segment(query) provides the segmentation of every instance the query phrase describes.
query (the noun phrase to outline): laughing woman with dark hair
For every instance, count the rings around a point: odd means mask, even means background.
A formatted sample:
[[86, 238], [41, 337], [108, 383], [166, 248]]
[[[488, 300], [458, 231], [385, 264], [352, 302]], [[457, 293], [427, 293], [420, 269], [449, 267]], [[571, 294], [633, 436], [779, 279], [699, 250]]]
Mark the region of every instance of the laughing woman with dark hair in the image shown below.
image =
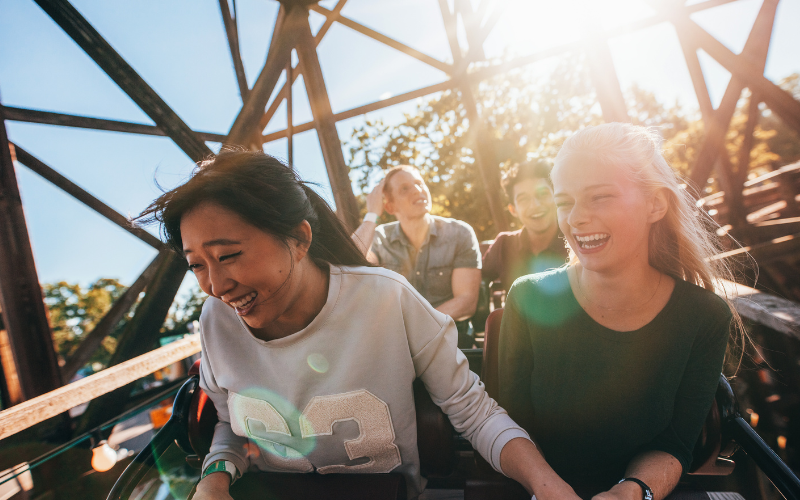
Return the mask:
[[[138, 219], [144, 222], [160, 221], [168, 245], [185, 256], [201, 287], [209, 296], [201, 315], [202, 360], [199, 383], [218, 409], [219, 419], [195, 499], [228, 498], [228, 485], [248, 470], [333, 473], [384, 473], [392, 471], [405, 474], [410, 499], [425, 489], [420, 473], [412, 383], [419, 376], [436, 404], [440, 406], [456, 428], [494, 466], [543, 498], [568, 498], [571, 491], [547, 466], [525, 432], [491, 399], [457, 347], [454, 320], [432, 308], [399, 274], [369, 265], [329, 206], [287, 166], [263, 153], [225, 152], [199, 166], [189, 181], [158, 198]], [[350, 420], [358, 424], [359, 438], [337, 432], [333, 423]]]

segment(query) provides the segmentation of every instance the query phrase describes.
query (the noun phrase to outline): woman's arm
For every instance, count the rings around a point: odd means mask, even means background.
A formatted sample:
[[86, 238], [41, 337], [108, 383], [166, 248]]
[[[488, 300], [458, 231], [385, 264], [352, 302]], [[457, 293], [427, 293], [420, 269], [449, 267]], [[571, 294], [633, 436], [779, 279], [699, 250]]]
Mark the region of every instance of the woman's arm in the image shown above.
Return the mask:
[[[636, 456], [630, 463], [624, 476], [638, 479], [646, 484], [652, 491], [654, 500], [661, 500], [671, 493], [678, 483], [682, 473], [681, 463], [674, 457], [668, 453], [661, 451], [649, 451]], [[626, 481], [616, 485], [607, 492], [594, 496], [592, 500], [641, 500], [643, 496], [643, 491], [640, 485], [632, 481]]]
[[537, 500], [565, 500], [579, 499], [570, 486], [559, 477], [547, 463], [535, 445], [527, 439], [517, 438], [508, 442], [502, 450], [500, 460], [504, 474], [522, 484], [530, 494], [536, 495]]

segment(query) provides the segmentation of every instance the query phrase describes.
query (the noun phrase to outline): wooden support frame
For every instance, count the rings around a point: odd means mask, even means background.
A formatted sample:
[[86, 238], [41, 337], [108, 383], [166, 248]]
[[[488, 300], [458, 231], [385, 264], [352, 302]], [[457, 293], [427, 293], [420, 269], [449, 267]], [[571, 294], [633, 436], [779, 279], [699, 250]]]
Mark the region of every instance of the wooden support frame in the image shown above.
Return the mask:
[[498, 231], [507, 231], [509, 226], [507, 221], [505, 207], [499, 199], [503, 191], [500, 185], [500, 172], [499, 167], [495, 161], [494, 146], [484, 130], [480, 118], [476, 100], [469, 84], [464, 84], [459, 87], [462, 103], [465, 108], [470, 125], [471, 142], [475, 144], [474, 151], [476, 163], [480, 172], [493, 221]]
[[318, 136], [336, 205], [337, 214], [349, 231], [354, 231], [358, 227], [360, 219], [358, 206], [352, 190], [349, 174], [349, 168], [345, 162], [339, 137], [336, 128], [335, 121], [323, 76], [310, 26], [306, 23], [299, 32], [298, 41], [296, 48], [299, 57], [304, 69], [304, 81]]
[[[302, 65], [298, 64], [292, 71], [291, 79], [287, 79], [259, 123], [259, 130], [262, 131], [269, 123], [280, 104], [288, 95], [292, 86], [296, 80], [302, 73]], [[321, 42], [345, 5], [347, 0], [340, 0], [332, 11], [332, 15], [329, 15], [318, 32], [314, 37], [316, 46]]]
[[234, 69], [241, 96], [243, 103], [247, 98], [249, 91], [242, 59], [240, 54], [237, 21], [232, 15], [229, 7], [228, 0], [219, 0], [221, 15], [225, 29], [233, 64]]
[[447, 74], [452, 74], [453, 70], [453, 66], [406, 45], [383, 34], [369, 28], [341, 15], [315, 4], [310, 4], [309, 9], [327, 16], [334, 15], [337, 22], [359, 33], [418, 60]]
[[261, 130], [257, 128], [264, 113], [265, 108], [281, 74], [291, 61], [292, 48], [296, 45], [298, 34], [308, 25], [307, 12], [304, 8], [297, 6], [288, 8], [282, 4], [265, 65], [236, 118], [224, 143], [232, 145], [255, 146], [253, 139], [255, 135], [260, 136]]
[[[68, 114], [6, 106], [4, 110], [7, 121], [13, 121], [53, 125], [104, 131], [122, 132], [126, 133], [167, 137], [166, 133], [158, 126]], [[223, 134], [217, 134], [209, 132], [198, 132], [194, 132], [202, 141], [221, 142], [226, 138]]]
[[[287, 152], [288, 162], [290, 166], [294, 166], [293, 158], [294, 156], [294, 145], [293, 141], [294, 137], [293, 118], [293, 96], [292, 87], [290, 84], [287, 88], [286, 102], [287, 104], [286, 110], [287, 124]], [[286, 66], [287, 82], [293, 81], [293, 68], [291, 62]]]
[[[402, 94], [337, 113], [333, 117], [336, 122], [340, 121], [398, 104], [434, 93], [455, 88], [458, 84], [458, 80], [447, 80], [447, 81]], [[270, 142], [287, 136], [289, 130], [285, 129], [264, 135], [262, 139], [264, 143]], [[294, 126], [293, 132], [296, 134], [310, 130], [314, 128], [315, 123], [313, 121]]]
[[457, 19], [456, 14], [451, 11], [447, 0], [438, 0], [440, 10], [446, 34], [454, 63], [457, 66], [463, 58], [462, 50], [459, 43], [457, 33]]
[[134, 226], [122, 215], [35, 157], [16, 145], [11, 145], [15, 149], [17, 161], [39, 175], [115, 224], [154, 248], [159, 250], [164, 247], [163, 243], [157, 238], [143, 229]]
[[630, 122], [626, 104], [614, 65], [608, 42], [601, 34], [595, 31], [586, 38], [584, 48], [598, 100], [600, 104], [605, 122]]
[[[744, 85], [739, 77], [732, 76], [718, 109], [711, 114], [706, 122], [707, 129], [705, 138], [698, 157], [690, 171], [690, 180], [698, 187], [704, 186], [707, 178], [719, 155], [728, 155], [724, 150], [724, 141], [741, 94]], [[741, 55], [755, 63], [763, 75], [778, 0], [765, 0], [760, 10]], [[685, 53], [689, 51], [695, 52], [695, 59], [698, 45], [687, 40], [693, 36], [687, 33], [691, 21], [681, 21], [676, 24], [676, 29]], [[734, 185], [732, 172], [725, 173], [731, 180], [731, 189], [738, 189], [740, 185]], [[705, 95], [698, 92], [698, 100], [707, 99], [710, 105], [707, 90]], [[693, 80], [702, 77], [702, 73], [698, 77], [692, 76]]]
[[195, 334], [162, 347], [92, 375], [26, 402], [0, 412], [0, 440], [6, 438], [62, 413], [76, 406], [89, 402], [120, 387], [124, 387], [133, 382], [149, 374], [173, 364], [201, 351], [199, 335]]
[[[117, 365], [149, 351], [155, 347], [161, 335], [160, 331], [187, 270], [186, 262], [183, 257], [170, 251], [158, 266], [145, 295], [138, 307], [136, 313], [120, 335], [116, 349], [109, 363], [109, 367]], [[124, 386], [91, 402], [81, 418], [77, 432], [83, 433], [110, 419], [127, 400], [130, 393], [130, 386]]]
[[188, 155], [193, 161], [198, 162], [213, 153], [203, 142], [113, 48], [81, 14], [66, 0], [35, 0], [38, 5], [95, 61], [116, 84]]
[[758, 94], [774, 113], [780, 117], [786, 124], [800, 132], [800, 102], [796, 101], [791, 95], [763, 76], [763, 72], [757, 64], [742, 55], [736, 55], [721, 43], [695, 23], [688, 19], [682, 21], [683, 28], [690, 39], [739, 79], [753, 92]]
[[145, 270], [123, 294], [117, 300], [110, 309], [96, 325], [92, 331], [87, 333], [75, 351], [70, 355], [62, 369], [63, 380], [69, 381], [82, 366], [86, 364], [94, 353], [100, 346], [105, 338], [112, 333], [115, 328], [135, 303], [141, 293], [151, 282], [158, 268], [167, 256], [166, 250], [158, 254]]
[[14, 361], [23, 398], [29, 399], [61, 387], [62, 381], [53, 344], [51, 331], [31, 247], [15, 172], [13, 151], [8, 140], [2, 111], [0, 107], [0, 308], [3, 312], [3, 320], [13, 352]]

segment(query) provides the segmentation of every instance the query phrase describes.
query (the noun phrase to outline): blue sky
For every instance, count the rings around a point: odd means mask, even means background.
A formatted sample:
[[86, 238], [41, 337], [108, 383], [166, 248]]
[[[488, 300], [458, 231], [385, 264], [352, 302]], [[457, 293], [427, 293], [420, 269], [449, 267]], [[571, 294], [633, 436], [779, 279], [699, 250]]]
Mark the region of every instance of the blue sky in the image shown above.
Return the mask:
[[[225, 134], [242, 105], [216, 0], [138, 0], [134, 2], [90, 0], [72, 0], [76, 7], [192, 129]], [[6, 105], [145, 123], [153, 123], [31, 0], [0, 0], [0, 100]], [[41, 125], [6, 122], [9, 138], [123, 214], [136, 214], [160, 193], [155, 181], [168, 188], [183, 181], [192, 169], [192, 163], [169, 139]], [[61, 280], [88, 283], [100, 277], [116, 277], [129, 285], [154, 256], [154, 250], [89, 210], [24, 167], [18, 165], [18, 177], [38, 271], [42, 282]], [[336, 23], [317, 48], [334, 113], [445, 80], [446, 74], [371, 40]], [[673, 28], [666, 23], [610, 40], [614, 62], [623, 88], [635, 83], [656, 93], [660, 99], [695, 108], [696, 102]], [[348, 0], [342, 14], [443, 61], [452, 60], [436, 0]], [[519, 5], [510, 7], [483, 47], [490, 58], [508, 53], [524, 54], [574, 40], [581, 33], [568, 2], [505, 0]], [[252, 87], [265, 59], [279, 4], [270, 0], [237, 0], [241, 49], [248, 81]], [[800, 0], [780, 1], [766, 73], [774, 82], [800, 69]], [[740, 0], [693, 16], [695, 20], [734, 51], [740, 52], [762, 0]], [[295, 165], [305, 178], [319, 183], [322, 194], [331, 197], [316, 133], [312, 131], [295, 136]], [[652, 14], [641, 0], [606, 0], [608, 9], [597, 18], [607, 28]], [[703, 53], [700, 58], [715, 105], [720, 100], [730, 75]], [[301, 79], [294, 84], [294, 123], [299, 124], [312, 120]], [[414, 101], [369, 114], [394, 124], [415, 107]], [[342, 140], [364, 120], [360, 116], [337, 125]], [[286, 158], [286, 139], [267, 144], [265, 151]], [[280, 130], [287, 124], [283, 105], [266, 131]], [[313, 12], [310, 21], [315, 33], [325, 18]], [[531, 71], [546, 71], [551, 62], [536, 64]], [[324, 0], [321, 5], [331, 8], [335, 2]]]

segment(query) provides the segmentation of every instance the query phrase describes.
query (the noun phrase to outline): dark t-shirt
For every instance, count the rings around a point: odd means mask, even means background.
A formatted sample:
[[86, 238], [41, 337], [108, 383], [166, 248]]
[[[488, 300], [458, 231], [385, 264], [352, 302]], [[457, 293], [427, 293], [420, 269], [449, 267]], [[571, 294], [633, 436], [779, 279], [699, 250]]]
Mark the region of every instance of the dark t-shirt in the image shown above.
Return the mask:
[[732, 315], [726, 303], [715, 294], [679, 279], [667, 304], [650, 323], [635, 331], [621, 332], [608, 329], [597, 323], [581, 308], [571, 290], [565, 268], [519, 279], [510, 290], [502, 322], [499, 346], [499, 402], [516, 422], [531, 433], [550, 465], [582, 495], [591, 495], [609, 488], [622, 478], [629, 460], [643, 451], [656, 450], [667, 452], [679, 460], [685, 472], [691, 464], [693, 448], [712, 403], [721, 370]]
[[516, 279], [522, 276], [538, 273], [564, 265], [568, 254], [562, 234], [558, 232], [547, 247], [538, 254], [533, 254], [530, 249], [530, 242], [527, 229], [523, 228], [517, 231], [499, 233], [492, 244], [483, 256], [482, 278], [488, 281], [500, 281], [504, 289], [508, 290]]

